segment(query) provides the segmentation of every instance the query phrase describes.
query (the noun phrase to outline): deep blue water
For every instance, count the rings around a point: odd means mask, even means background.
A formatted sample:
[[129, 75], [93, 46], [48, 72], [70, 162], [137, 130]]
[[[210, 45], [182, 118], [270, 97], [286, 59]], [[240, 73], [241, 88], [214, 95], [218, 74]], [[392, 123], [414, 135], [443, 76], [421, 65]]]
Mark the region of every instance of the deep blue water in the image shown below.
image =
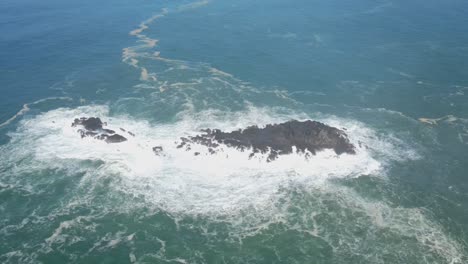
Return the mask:
[[[148, 1], [56, 1], [4, 0], [0, 5], [0, 236], [0, 263], [464, 263], [468, 262], [468, 161], [468, 34], [467, 1], [440, 1], [335, 1]], [[325, 154], [306, 160], [296, 154], [271, 163], [250, 160], [235, 151], [228, 157], [200, 155], [196, 157], [169, 147], [176, 139], [208, 127], [230, 130], [256, 124], [263, 125], [290, 119], [313, 119], [346, 129], [351, 141], [364, 143], [356, 156], [335, 157]], [[132, 130], [137, 136], [119, 146], [81, 139], [70, 126], [75, 117], [99, 116], [111, 125]], [[156, 144], [169, 148], [166, 157], [157, 157], [147, 149]]]

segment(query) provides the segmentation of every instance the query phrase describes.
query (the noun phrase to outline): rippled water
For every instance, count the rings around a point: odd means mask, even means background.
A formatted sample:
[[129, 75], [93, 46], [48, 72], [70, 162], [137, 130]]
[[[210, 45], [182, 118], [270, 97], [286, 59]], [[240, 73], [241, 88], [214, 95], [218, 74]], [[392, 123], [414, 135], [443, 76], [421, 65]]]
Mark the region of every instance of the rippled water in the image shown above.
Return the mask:
[[[463, 1], [355, 1], [348, 3], [337, 1], [115, 1], [111, 3], [9, 0], [0, 3], [0, 92], [0, 263], [468, 263], [468, 196], [467, 161], [468, 149], [467, 50], [468, 32], [464, 12], [468, 7]], [[357, 155], [338, 155], [324, 150], [308, 160], [301, 154], [286, 155], [269, 164], [260, 158], [249, 159], [248, 153], [228, 149], [211, 156], [200, 149], [197, 156], [173, 146], [180, 137], [193, 135], [205, 128], [219, 128], [228, 131], [248, 126], [282, 122], [292, 119], [314, 119], [345, 130], [357, 148]], [[75, 117], [98, 116], [113, 129], [123, 128], [136, 134], [123, 144], [108, 144], [89, 138], [81, 139], [71, 124]], [[157, 145], [164, 148], [164, 155], [156, 157], [150, 148]]]

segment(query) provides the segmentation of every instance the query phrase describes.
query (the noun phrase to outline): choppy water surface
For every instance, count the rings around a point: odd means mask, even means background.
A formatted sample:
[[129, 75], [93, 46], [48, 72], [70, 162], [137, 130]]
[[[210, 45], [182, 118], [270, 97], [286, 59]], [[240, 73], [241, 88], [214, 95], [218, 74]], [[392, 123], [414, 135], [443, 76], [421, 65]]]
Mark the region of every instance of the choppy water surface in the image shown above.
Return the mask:
[[[0, 263], [468, 263], [468, 177], [468, 115], [468, 57], [467, 4], [463, 1], [355, 1], [348, 3], [337, 1], [115, 1], [111, 3], [46, 1], [6, 1], [0, 3], [0, 143]], [[350, 140], [358, 146], [356, 155], [336, 155], [326, 150], [307, 160], [300, 154], [285, 155], [273, 162], [249, 158], [247, 153], [231, 150], [215, 155], [198, 155], [169, 147], [182, 136], [194, 135], [203, 128], [219, 128], [228, 131], [249, 126], [290, 121], [312, 119], [346, 130]], [[88, 138], [81, 139], [71, 124], [75, 117], [98, 116], [115, 129], [122, 127], [137, 134], [124, 143], [108, 144]], [[156, 156], [150, 149], [156, 145], [165, 147], [166, 155]]]

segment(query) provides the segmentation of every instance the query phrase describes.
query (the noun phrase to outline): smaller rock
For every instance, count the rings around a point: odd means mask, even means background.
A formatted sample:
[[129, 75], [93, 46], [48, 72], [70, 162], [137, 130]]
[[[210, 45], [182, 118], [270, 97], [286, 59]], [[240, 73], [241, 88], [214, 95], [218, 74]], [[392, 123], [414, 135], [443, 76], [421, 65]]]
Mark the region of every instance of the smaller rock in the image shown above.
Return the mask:
[[99, 140], [103, 140], [107, 143], [118, 143], [123, 142], [127, 140], [123, 135], [116, 134], [114, 130], [103, 128], [104, 125], [107, 125], [107, 123], [100, 120], [100, 118], [92, 117], [89, 118], [83, 117], [79, 118], [76, 118], [72, 124], [72, 128], [73, 127], [81, 126], [83, 128], [76, 130], [81, 136], [82, 138], [87, 137], [92, 137]]
[[155, 154], [159, 156], [161, 155], [163, 151], [163, 147], [161, 146], [156, 146], [152, 148], [152, 149]]
[[103, 123], [99, 118], [93, 117], [87, 118], [83, 117], [79, 119], [75, 119], [72, 125], [74, 127], [78, 125], [82, 125], [86, 130], [101, 130], [103, 127]]
[[124, 137], [118, 134], [112, 134], [114, 135], [107, 136], [107, 138], [105, 140], [106, 143], [118, 143], [123, 142], [128, 140]]
[[115, 133], [115, 131], [110, 129], [102, 129], [102, 131], [106, 133], [113, 134]]

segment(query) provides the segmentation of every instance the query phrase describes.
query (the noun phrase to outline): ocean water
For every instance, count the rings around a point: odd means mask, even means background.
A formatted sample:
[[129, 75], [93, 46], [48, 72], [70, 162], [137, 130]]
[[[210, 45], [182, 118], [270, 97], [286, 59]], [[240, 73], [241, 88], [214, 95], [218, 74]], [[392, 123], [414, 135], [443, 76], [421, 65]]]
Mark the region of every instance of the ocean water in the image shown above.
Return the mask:
[[[189, 1], [123, 0], [108, 1], [2, 0], [0, 8], [0, 263], [454, 263], [468, 263], [468, 16], [468, 2], [460, 0], [437, 1], [367, 0], [346, 1], [328, 0]], [[317, 120], [346, 130], [350, 140], [358, 146], [356, 155], [335, 155], [324, 150], [306, 161], [300, 153], [283, 156], [270, 164], [261, 159], [249, 159], [246, 153], [230, 150], [222, 154], [197, 156], [171, 147], [181, 136], [192, 135], [205, 128], [218, 128], [228, 131], [249, 126], [283, 122], [292, 119]], [[123, 127], [137, 135], [124, 143], [110, 144], [79, 136], [71, 125], [73, 118], [97, 115], [115, 129]], [[156, 145], [164, 146], [165, 155], [156, 157], [150, 148]]]

